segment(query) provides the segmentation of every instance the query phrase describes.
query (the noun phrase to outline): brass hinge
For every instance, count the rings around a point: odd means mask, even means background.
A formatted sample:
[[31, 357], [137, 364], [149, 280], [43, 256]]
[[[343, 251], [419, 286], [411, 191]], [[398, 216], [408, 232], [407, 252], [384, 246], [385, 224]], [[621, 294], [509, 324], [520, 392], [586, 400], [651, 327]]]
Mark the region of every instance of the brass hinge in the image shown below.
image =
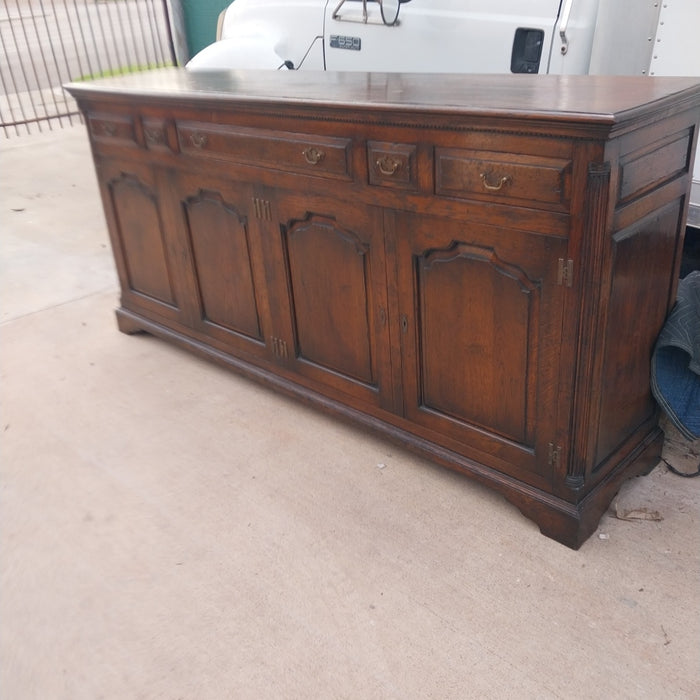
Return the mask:
[[269, 220], [271, 219], [271, 208], [270, 201], [258, 198], [253, 198], [253, 202], [254, 206], [255, 214], [258, 219]]
[[571, 287], [573, 282], [573, 259], [567, 259], [559, 258], [558, 263], [557, 284], [562, 286]]
[[548, 462], [549, 466], [556, 468], [559, 466], [561, 458], [561, 446], [552, 444], [551, 441], [548, 445]]

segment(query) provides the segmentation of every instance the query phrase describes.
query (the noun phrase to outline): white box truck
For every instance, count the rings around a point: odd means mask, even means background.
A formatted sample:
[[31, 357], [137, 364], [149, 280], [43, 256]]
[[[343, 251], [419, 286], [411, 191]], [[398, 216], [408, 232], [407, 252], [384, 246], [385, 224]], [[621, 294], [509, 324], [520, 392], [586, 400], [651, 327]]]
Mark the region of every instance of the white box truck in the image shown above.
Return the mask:
[[[669, 75], [700, 76], [700, 0], [236, 0], [220, 15], [216, 42], [193, 57], [187, 65], [190, 70], [251, 68], [260, 69], [452, 73], [515, 73]], [[700, 229], [700, 157], [695, 164], [688, 225]]]

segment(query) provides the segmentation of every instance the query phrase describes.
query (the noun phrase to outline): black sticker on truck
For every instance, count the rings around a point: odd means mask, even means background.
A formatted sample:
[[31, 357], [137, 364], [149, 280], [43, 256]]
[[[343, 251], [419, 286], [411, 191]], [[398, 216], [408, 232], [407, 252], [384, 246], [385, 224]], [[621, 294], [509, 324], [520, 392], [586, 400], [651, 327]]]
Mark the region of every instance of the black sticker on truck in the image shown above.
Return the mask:
[[333, 48], [361, 51], [361, 38], [359, 37], [336, 35], [330, 35], [330, 47]]

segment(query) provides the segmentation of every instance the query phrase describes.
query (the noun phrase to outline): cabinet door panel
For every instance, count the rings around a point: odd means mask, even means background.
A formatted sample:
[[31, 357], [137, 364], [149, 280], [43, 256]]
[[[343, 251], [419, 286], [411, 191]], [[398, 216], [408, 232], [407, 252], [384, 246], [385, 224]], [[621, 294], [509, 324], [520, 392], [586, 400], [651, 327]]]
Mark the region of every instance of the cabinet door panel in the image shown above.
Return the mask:
[[[375, 405], [389, 405], [388, 338], [386, 327], [386, 280], [380, 210], [360, 205], [349, 205], [324, 198], [283, 195], [277, 198], [276, 213], [278, 218], [281, 247], [278, 252], [279, 264], [284, 267], [282, 275], [278, 276], [276, 298], [285, 318], [281, 323], [285, 341], [293, 350], [287, 358], [297, 372], [311, 379]], [[286, 280], [286, 291], [280, 284]]]
[[173, 252], [172, 241], [167, 234], [168, 229], [163, 220], [164, 205], [158, 180], [158, 172], [149, 166], [138, 163], [104, 160], [97, 163], [103, 200], [122, 290], [122, 302], [125, 307], [137, 310], [146, 310], [171, 319], [179, 318], [177, 257]]
[[529, 349], [538, 347], [533, 334], [539, 322], [540, 288], [517, 267], [505, 263], [489, 248], [454, 243], [449, 249], [433, 251], [416, 260], [416, 279], [420, 317], [421, 394], [423, 407], [464, 422], [491, 428], [505, 437], [524, 444], [531, 444], [533, 425], [527, 406], [533, 404], [535, 387], [528, 379], [534, 377], [536, 357]]
[[556, 382], [561, 329], [562, 287], [557, 286], [555, 260], [565, 252], [565, 243], [543, 237], [450, 220], [399, 214], [394, 218], [398, 248], [398, 277], [402, 324], [405, 413], [412, 420], [465, 446], [465, 454], [478, 449], [480, 460], [502, 469], [509, 464], [518, 475], [523, 471], [547, 478], [551, 475], [547, 446], [556, 436]]
[[[194, 260], [201, 303], [203, 320], [217, 327], [261, 340], [262, 336], [250, 257], [249, 232], [246, 218], [230, 203], [225, 201], [219, 192], [201, 190], [198, 194], [185, 200], [184, 207], [188, 232]], [[224, 284], [226, 280], [235, 280], [235, 284]]]
[[368, 265], [368, 246], [353, 233], [340, 228], [333, 220], [317, 216], [312, 216], [306, 220], [292, 224], [287, 231], [286, 239], [291, 288], [293, 296], [298, 356], [306, 361], [346, 375], [368, 385], [376, 383], [376, 374], [371, 355], [368, 302], [372, 298], [368, 291], [371, 275]]
[[190, 260], [189, 282], [192, 293], [188, 295], [192, 328], [222, 343], [223, 347], [255, 354], [266, 354], [265, 341], [265, 329], [268, 325], [267, 298], [264, 288], [264, 266], [257, 233], [252, 220], [253, 199], [251, 187], [198, 175], [176, 176], [173, 189], [177, 200], [171, 207], [174, 219], [173, 225], [179, 232], [183, 248]]

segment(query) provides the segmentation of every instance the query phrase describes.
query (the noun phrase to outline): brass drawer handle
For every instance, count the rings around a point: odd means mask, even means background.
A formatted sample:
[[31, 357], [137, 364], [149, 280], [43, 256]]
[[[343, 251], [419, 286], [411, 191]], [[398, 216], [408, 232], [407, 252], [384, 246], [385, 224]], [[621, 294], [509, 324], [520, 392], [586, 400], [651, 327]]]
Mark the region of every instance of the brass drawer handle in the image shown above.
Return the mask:
[[191, 142], [195, 147], [200, 149], [205, 147], [208, 140], [206, 135], [198, 132], [195, 132], [190, 135]]
[[311, 165], [316, 165], [322, 161], [325, 157], [325, 152], [315, 147], [310, 147], [305, 149], [302, 153], [307, 163]]
[[115, 123], [106, 122], [102, 124], [102, 129], [105, 135], [112, 137], [115, 136], [117, 129]]
[[483, 185], [486, 190], [493, 191], [500, 191], [505, 185], [509, 184], [513, 179], [509, 176], [502, 176], [495, 185], [488, 182], [488, 173], [481, 173], [480, 175]]
[[400, 161], [387, 155], [377, 160], [376, 165], [382, 175], [387, 176], [392, 176], [397, 173], [401, 165]]
[[149, 144], [162, 144], [164, 141], [164, 133], [162, 129], [157, 128], [153, 127], [154, 128], [145, 128], [144, 132], [146, 140]]

